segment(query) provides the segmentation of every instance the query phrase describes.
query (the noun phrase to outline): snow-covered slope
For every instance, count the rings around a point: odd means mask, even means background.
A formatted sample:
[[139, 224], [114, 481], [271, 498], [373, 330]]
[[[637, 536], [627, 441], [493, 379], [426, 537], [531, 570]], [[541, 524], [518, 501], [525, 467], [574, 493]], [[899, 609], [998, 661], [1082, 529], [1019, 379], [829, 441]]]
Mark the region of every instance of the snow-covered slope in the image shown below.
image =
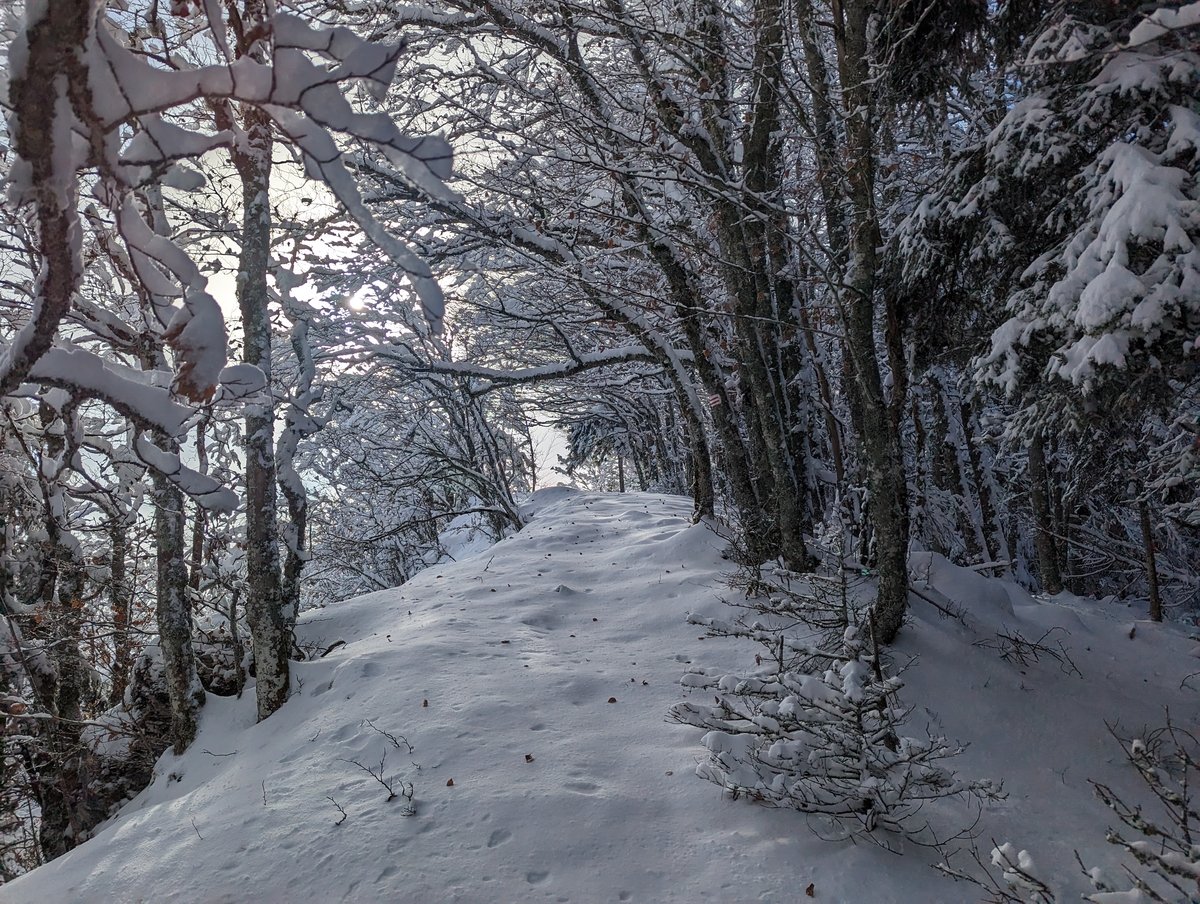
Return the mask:
[[[184, 757], [163, 757], [157, 780], [92, 840], [58, 861], [0, 889], [0, 902], [414, 902], [790, 902], [808, 900], [847, 902], [964, 902], [978, 896], [932, 873], [933, 854], [917, 848], [901, 858], [872, 846], [822, 843], [801, 815], [730, 800], [694, 776], [700, 732], [664, 721], [668, 708], [684, 694], [677, 681], [689, 663], [738, 669], [751, 662], [753, 651], [728, 641], [701, 638], [686, 613], [720, 615], [729, 564], [719, 557], [723, 544], [705, 525], [690, 525], [688, 501], [652, 495], [589, 495], [556, 488], [537, 500], [535, 519], [521, 534], [456, 563], [435, 566], [402, 587], [308, 613], [301, 622], [303, 642], [331, 653], [295, 667], [295, 696], [282, 711], [256, 726], [253, 701], [210, 698], [200, 736]], [[1090, 862], [1113, 859], [1102, 839], [1107, 813], [1091, 798], [1088, 777], [1134, 786], [1102, 720], [1156, 724], [1166, 703], [1180, 720], [1195, 724], [1195, 693], [1179, 689], [1183, 676], [1199, 668], [1182, 633], [1142, 623], [1131, 640], [1127, 623], [1038, 602], [1012, 587], [935, 560], [926, 569], [931, 597], [955, 599], [968, 609], [966, 627], [918, 600], [899, 652], [921, 656], [906, 676], [919, 715], [974, 746], [960, 759], [963, 774], [1005, 779], [1011, 798], [984, 814], [982, 842], [1010, 840], [1033, 851], [1048, 876], [1079, 889], [1071, 850], [1078, 846]], [[1019, 626], [1028, 637], [1058, 624], [1085, 681], [1045, 661], [1022, 670], [971, 644], [1002, 626]], [[383, 776], [399, 794], [411, 782], [412, 807], [366, 772], [382, 762]]]

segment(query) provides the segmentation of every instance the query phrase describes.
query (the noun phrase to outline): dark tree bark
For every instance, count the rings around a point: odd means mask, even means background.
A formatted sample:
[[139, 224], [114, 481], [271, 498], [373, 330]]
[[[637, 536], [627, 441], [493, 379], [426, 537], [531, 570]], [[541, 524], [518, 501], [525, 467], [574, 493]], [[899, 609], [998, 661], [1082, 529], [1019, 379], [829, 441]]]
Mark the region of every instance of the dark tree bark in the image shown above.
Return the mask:
[[33, 787], [41, 812], [39, 843], [46, 860], [60, 856], [81, 841], [84, 831], [96, 823], [87, 816], [88, 764], [82, 738], [83, 704], [88, 684], [89, 669], [80, 651], [85, 573], [77, 545], [70, 540], [56, 513], [61, 505], [61, 489], [54, 462], [63, 462], [67, 456], [65, 439], [70, 433], [71, 405], [60, 413], [44, 402], [39, 410], [44, 432], [44, 451], [38, 469], [46, 531], [40, 573], [40, 600], [42, 632], [54, 669], [27, 666], [26, 670], [37, 705], [50, 717], [36, 729], [41, 741], [31, 755]]
[[1154, 621], [1161, 622], [1163, 618], [1156, 559], [1156, 548], [1153, 533], [1152, 521], [1148, 502], [1143, 499], [1138, 502], [1139, 519], [1143, 542], [1147, 576], [1150, 618]]
[[133, 660], [130, 624], [132, 593], [127, 574], [128, 540], [128, 525], [120, 512], [115, 511], [109, 514], [111, 519], [109, 534], [111, 547], [109, 558], [109, 597], [113, 620], [113, 641], [114, 654], [110, 700], [113, 705], [120, 703], [128, 686]]
[[[197, 734], [199, 710], [205, 703], [205, 693], [198, 677], [192, 643], [192, 619], [186, 562], [184, 497], [180, 490], [164, 476], [156, 473], [153, 478], [152, 496], [155, 509], [155, 528], [157, 577], [156, 612], [164, 670], [171, 710], [171, 741], [176, 753], [183, 753]], [[178, 453], [178, 444], [160, 435], [157, 441], [164, 449]]]
[[866, 467], [870, 517], [874, 531], [879, 585], [874, 617], [880, 643], [891, 643], [901, 627], [907, 607], [908, 585], [907, 563], [909, 532], [907, 485], [900, 423], [906, 389], [900, 318], [894, 299], [884, 299], [884, 340], [892, 381], [890, 401], [885, 394], [875, 334], [879, 230], [875, 199], [875, 146], [868, 32], [869, 6], [864, 0], [834, 0], [834, 29], [845, 109], [846, 171], [851, 211], [848, 272], [842, 302], [850, 385], [851, 407]]
[[1063, 590], [1056, 540], [1053, 529], [1053, 520], [1048, 489], [1048, 479], [1044, 437], [1038, 432], [1031, 441], [1028, 450], [1028, 466], [1027, 470], [1031, 507], [1034, 523], [1034, 539], [1039, 571], [1043, 590], [1049, 594], [1057, 594]]

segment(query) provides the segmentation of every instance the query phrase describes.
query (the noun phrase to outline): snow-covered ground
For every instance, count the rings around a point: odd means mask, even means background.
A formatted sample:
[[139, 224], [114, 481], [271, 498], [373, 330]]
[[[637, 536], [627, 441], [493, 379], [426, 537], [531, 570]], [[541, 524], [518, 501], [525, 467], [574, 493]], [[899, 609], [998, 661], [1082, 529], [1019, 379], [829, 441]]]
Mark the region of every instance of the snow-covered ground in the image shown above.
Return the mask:
[[[295, 697], [266, 723], [254, 724], [254, 699], [209, 698], [199, 739], [183, 757], [164, 756], [157, 780], [86, 845], [0, 890], [0, 902], [414, 902], [793, 902], [813, 899], [830, 902], [966, 902], [980, 895], [933, 873], [934, 853], [914, 847], [901, 857], [871, 845], [821, 842], [802, 815], [731, 800], [695, 775], [700, 731], [665, 721], [668, 708], [685, 694], [678, 680], [689, 664], [741, 669], [752, 663], [753, 649], [700, 635], [686, 614], [721, 615], [730, 564], [721, 558], [723, 543], [707, 526], [690, 524], [687, 500], [651, 495], [594, 495], [554, 487], [538, 495], [530, 527], [496, 546], [428, 570], [403, 587], [310, 612], [301, 621], [302, 642], [330, 653], [295, 667]], [[931, 598], [953, 600], [966, 609], [966, 626], [917, 599], [897, 654], [920, 656], [905, 676], [917, 731], [927, 722], [972, 745], [957, 765], [963, 775], [1003, 779], [1010, 798], [986, 810], [977, 828], [986, 854], [992, 839], [1031, 849], [1043, 875], [1074, 897], [1084, 887], [1072, 854], [1077, 847], [1089, 864], [1117, 862], [1103, 835], [1109, 814], [1092, 796], [1089, 777], [1129, 790], [1137, 786], [1104, 720], [1132, 729], [1161, 723], [1164, 705], [1189, 728], [1196, 724], [1196, 693], [1180, 683], [1200, 666], [1186, 633], [1174, 628], [1119, 619], [1085, 601], [1038, 602], [1014, 587], [927, 557], [913, 563]], [[1083, 679], [1046, 660], [1020, 669], [974, 643], [1003, 625], [1033, 637], [1056, 625]], [[411, 782], [412, 802], [395, 798], [363, 767], [380, 770], [398, 794]], [[952, 823], [967, 811], [947, 804], [937, 816]]]

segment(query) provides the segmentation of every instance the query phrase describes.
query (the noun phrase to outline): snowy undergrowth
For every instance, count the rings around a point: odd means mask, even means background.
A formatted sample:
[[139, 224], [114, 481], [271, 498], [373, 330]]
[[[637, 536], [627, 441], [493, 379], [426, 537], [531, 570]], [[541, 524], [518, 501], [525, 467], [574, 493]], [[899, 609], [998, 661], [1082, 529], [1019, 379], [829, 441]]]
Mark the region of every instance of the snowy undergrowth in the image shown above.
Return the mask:
[[[537, 497], [528, 528], [491, 548], [429, 569], [404, 586], [307, 613], [300, 625], [304, 645], [331, 652], [295, 668], [295, 695], [282, 711], [256, 726], [253, 699], [210, 698], [198, 740], [183, 757], [164, 756], [155, 782], [84, 846], [0, 890], [0, 902], [321, 901], [406, 902], [797, 901], [811, 882], [815, 901], [960, 903], [977, 899], [973, 890], [934, 874], [935, 853], [917, 848], [897, 857], [875, 846], [822, 843], [801, 814], [732, 800], [695, 776], [701, 731], [667, 723], [668, 708], [686, 696], [679, 678], [693, 664], [733, 672], [753, 663], [754, 645], [707, 638], [686, 617], [724, 617], [730, 564], [721, 558], [722, 542], [703, 525], [690, 525], [687, 500], [651, 495], [592, 495], [556, 489]], [[1174, 628], [1126, 620], [1084, 611], [1084, 602], [1048, 603], [935, 558], [915, 564], [927, 597], [965, 608], [965, 625], [917, 599], [895, 655], [920, 657], [904, 676], [912, 721], [971, 744], [957, 764], [965, 774], [1004, 780], [1009, 799], [986, 809], [979, 825], [981, 848], [1006, 841], [1034, 853], [1041, 874], [1072, 896], [1086, 889], [1072, 853], [1078, 847], [1087, 863], [1113, 866], [1120, 853], [1103, 841], [1110, 814], [1093, 796], [1089, 778], [1134, 796], [1139, 782], [1103, 723], [1117, 721], [1130, 732], [1162, 722], [1162, 706], [1194, 725], [1196, 692], [1179, 686], [1199, 666], [1190, 639]], [[1054, 627], [1083, 678], [1047, 657], [1020, 666], [975, 643], [1004, 629], [1036, 638]]]

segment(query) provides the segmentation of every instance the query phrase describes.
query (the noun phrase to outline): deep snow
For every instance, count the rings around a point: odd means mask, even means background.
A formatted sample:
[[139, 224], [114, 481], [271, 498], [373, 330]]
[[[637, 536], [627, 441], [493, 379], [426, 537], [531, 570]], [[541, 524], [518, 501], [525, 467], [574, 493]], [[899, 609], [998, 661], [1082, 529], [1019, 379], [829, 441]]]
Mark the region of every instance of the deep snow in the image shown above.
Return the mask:
[[[210, 698], [198, 740], [183, 757], [163, 756], [156, 781], [84, 846], [0, 890], [0, 902], [413, 902], [789, 902], [811, 900], [834, 902], [966, 902], [980, 895], [933, 873], [934, 853], [916, 847], [899, 857], [871, 845], [822, 842], [800, 814], [730, 800], [694, 775], [701, 732], [665, 721], [666, 710], [685, 695], [678, 679], [690, 664], [741, 670], [752, 664], [754, 648], [707, 637], [684, 621], [688, 613], [723, 616], [730, 563], [720, 557], [725, 543], [707, 526], [690, 524], [687, 500], [642, 494], [598, 495], [553, 488], [536, 496], [531, 525], [502, 543], [424, 572], [404, 586], [310, 612], [301, 619], [301, 641], [330, 654], [295, 666], [295, 696], [281, 712], [255, 725], [252, 693], [240, 700]], [[1043, 874], [1074, 898], [1084, 888], [1072, 851], [1078, 847], [1088, 864], [1118, 862], [1102, 836], [1109, 814], [1091, 795], [1089, 777], [1128, 791], [1137, 784], [1103, 721], [1129, 728], [1161, 724], [1163, 705], [1187, 728], [1196, 725], [1196, 692], [1180, 683], [1199, 668], [1194, 642], [1177, 628], [1133, 621], [1084, 600], [1037, 601], [1016, 587], [919, 554], [912, 569], [928, 595], [966, 607], [966, 627], [917, 598], [896, 655], [920, 657], [906, 673], [905, 701], [917, 704], [910, 730], [929, 723], [972, 745], [957, 765], [964, 775], [1003, 779], [1010, 797], [986, 810], [977, 828], [986, 854], [992, 839], [1030, 849]], [[1083, 680], [1045, 660], [1022, 670], [971, 642], [991, 637], [1003, 625], [1034, 637], [1057, 625]], [[414, 815], [352, 760], [374, 768], [385, 753], [384, 778], [412, 782]], [[954, 803], [937, 813], [948, 825], [969, 816]]]

